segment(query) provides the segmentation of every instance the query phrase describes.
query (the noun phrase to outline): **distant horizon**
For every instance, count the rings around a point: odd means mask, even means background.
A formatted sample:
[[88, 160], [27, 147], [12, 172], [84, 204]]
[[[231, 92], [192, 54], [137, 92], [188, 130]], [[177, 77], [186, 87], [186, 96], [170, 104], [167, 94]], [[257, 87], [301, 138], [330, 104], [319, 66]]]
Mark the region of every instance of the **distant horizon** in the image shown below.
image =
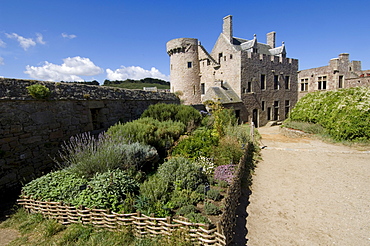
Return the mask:
[[266, 33], [276, 31], [276, 42], [279, 46], [284, 40], [287, 51], [287, 58], [299, 59], [299, 70], [327, 66], [331, 58], [335, 58], [342, 53], [350, 53], [350, 60], [362, 61], [362, 70], [370, 70], [370, 49], [366, 46], [370, 41], [368, 14], [370, 2], [364, 0], [344, 1], [325, 1], [313, 0], [308, 2], [288, 0], [243, 1], [237, 4], [219, 0], [209, 1], [188, 1], [186, 5], [171, 1], [152, 2], [147, 0], [129, 1], [112, 0], [107, 2], [92, 0], [53, 2], [42, 0], [28, 1], [15, 0], [1, 2], [0, 14], [4, 20], [0, 30], [0, 77], [20, 79], [32, 79], [50, 81], [94, 81], [136, 79], [148, 77], [170, 81], [169, 58], [166, 52], [166, 43], [173, 39], [185, 37], [197, 38], [210, 53], [222, 29], [222, 18], [232, 14], [234, 36], [250, 40], [256, 34], [258, 42], [266, 43]]

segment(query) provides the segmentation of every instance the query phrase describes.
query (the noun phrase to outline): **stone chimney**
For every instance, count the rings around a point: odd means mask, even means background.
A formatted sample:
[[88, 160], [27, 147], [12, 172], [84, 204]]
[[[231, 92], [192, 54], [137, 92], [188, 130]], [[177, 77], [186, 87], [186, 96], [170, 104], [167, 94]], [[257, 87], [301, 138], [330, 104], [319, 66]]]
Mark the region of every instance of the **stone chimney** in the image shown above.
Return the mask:
[[339, 58], [340, 60], [344, 60], [349, 61], [349, 54], [347, 53], [341, 53], [340, 55], [339, 53]]
[[267, 43], [271, 48], [275, 48], [275, 42], [276, 32], [272, 31], [274, 32], [267, 33]]
[[229, 15], [223, 18], [223, 33], [227, 38], [230, 42], [231, 44], [233, 39], [233, 34], [232, 19], [232, 15]]

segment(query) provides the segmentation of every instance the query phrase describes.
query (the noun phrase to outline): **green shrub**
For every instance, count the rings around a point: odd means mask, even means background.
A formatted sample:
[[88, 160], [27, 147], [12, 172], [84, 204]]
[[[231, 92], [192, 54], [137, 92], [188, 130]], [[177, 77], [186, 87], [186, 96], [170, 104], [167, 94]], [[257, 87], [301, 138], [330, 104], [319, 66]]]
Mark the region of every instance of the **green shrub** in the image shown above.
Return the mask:
[[147, 110], [144, 111], [141, 117], [150, 117], [156, 119], [160, 121], [167, 121], [169, 120], [182, 122], [187, 127], [194, 125], [198, 125], [201, 120], [201, 116], [199, 112], [191, 106], [185, 105], [171, 104], [160, 103], [154, 104], [149, 106]]
[[33, 98], [38, 99], [47, 99], [50, 95], [50, 90], [46, 86], [39, 84], [33, 84], [33, 85], [26, 87], [28, 91], [28, 92]]
[[299, 121], [319, 124], [325, 128], [327, 132], [334, 140], [366, 141], [370, 140], [370, 87], [353, 87], [355, 88], [341, 89], [337, 91], [318, 92], [310, 93], [299, 100], [294, 108], [291, 112], [289, 118], [290, 121]]
[[176, 214], [184, 216], [185, 215], [192, 213], [197, 213], [198, 211], [194, 205], [188, 205], [184, 206], [179, 209], [178, 210], [176, 213]]
[[203, 196], [200, 194], [194, 191], [183, 189], [185, 190], [175, 190], [172, 194], [171, 201], [170, 201], [174, 208], [177, 208], [189, 205], [194, 205], [203, 200]]
[[[250, 126], [246, 124], [244, 125], [238, 125], [234, 124], [236, 125], [230, 125], [225, 128], [225, 135], [231, 137], [236, 138], [237, 140], [240, 144], [245, 146], [246, 145], [251, 141], [250, 134]], [[256, 130], [254, 134], [254, 137], [257, 142], [260, 138], [261, 138], [258, 132], [258, 130]]]
[[148, 177], [150, 178], [140, 185], [140, 194], [146, 198], [149, 202], [153, 203], [156, 201], [161, 201], [165, 202], [169, 201], [171, 194], [173, 190], [173, 185], [172, 187], [171, 182], [158, 175], [154, 175], [150, 177]]
[[207, 198], [211, 199], [215, 201], [219, 201], [221, 199], [221, 195], [219, 190], [215, 189], [210, 189], [207, 193]]
[[172, 146], [175, 140], [177, 140], [185, 131], [185, 125], [180, 122], [167, 121], [161, 122], [157, 120], [150, 118], [142, 118], [137, 120], [123, 124], [117, 124], [113, 126], [108, 129], [107, 134], [115, 139], [116, 138], [123, 138], [128, 139], [132, 142], [139, 142], [143, 144], [147, 144], [155, 147], [157, 151], [162, 153], [162, 154]]
[[201, 156], [206, 157], [210, 157], [214, 147], [218, 145], [219, 138], [213, 134], [212, 130], [207, 130], [203, 129], [194, 131], [192, 135], [180, 141], [172, 151], [172, 156], [181, 156], [186, 157], [191, 159], [195, 159], [201, 157]]
[[217, 215], [221, 213], [220, 209], [215, 205], [212, 203], [207, 202], [204, 206], [204, 210], [207, 215]]
[[237, 119], [236, 117], [233, 109], [225, 109], [219, 102], [207, 101], [205, 103], [210, 109], [211, 113], [211, 117], [210, 122], [207, 123], [213, 126], [214, 135], [215, 133], [218, 137], [222, 137], [225, 135], [225, 131], [228, 126], [237, 124]]
[[244, 153], [241, 147], [241, 145], [237, 140], [236, 138], [225, 136], [220, 141], [218, 145], [219, 146], [214, 147], [212, 153], [212, 157], [214, 158], [214, 162], [216, 166], [218, 166], [228, 164], [237, 164]]
[[23, 194], [27, 196], [32, 196], [32, 197], [43, 201], [47, 201], [49, 200], [54, 201], [58, 201], [71, 202], [73, 197], [77, 196], [80, 192], [80, 187], [87, 186], [88, 180], [84, 178], [81, 178], [68, 170], [61, 170], [59, 171], [51, 172], [26, 184], [22, 189]]
[[202, 172], [197, 165], [192, 162], [188, 159], [181, 157], [172, 158], [167, 161], [160, 166], [159, 167], [157, 173], [158, 176], [173, 187], [178, 189], [182, 189], [195, 190], [198, 186], [200, 184], [204, 183], [206, 179], [205, 175]]
[[61, 166], [69, 167], [71, 171], [82, 177], [83, 176], [90, 178], [97, 173], [102, 173], [119, 168], [125, 170], [129, 169], [140, 170], [147, 164], [154, 164], [158, 159], [158, 152], [151, 146], [138, 143], [128, 144], [123, 143], [127, 140], [120, 138], [114, 138], [108, 137], [102, 134], [97, 138], [93, 137], [88, 133], [83, 134], [72, 137], [69, 142], [64, 143], [60, 152], [60, 156], [63, 161], [63, 165]]
[[111, 209], [112, 211], [119, 212], [123, 209], [123, 204], [125, 199], [128, 195], [133, 193], [137, 193], [139, 189], [139, 185], [129, 176], [125, 172], [121, 170], [117, 169], [117, 170], [110, 171], [100, 174], [96, 174], [89, 182], [86, 189], [81, 192], [72, 202], [72, 204], [77, 206], [82, 205], [90, 208], [94, 207], [104, 209]]
[[185, 217], [189, 219], [191, 222], [196, 223], [200, 223], [209, 224], [210, 222], [210, 220], [206, 217], [200, 214], [201, 213], [197, 213], [191, 212], [193, 213], [186, 214]]

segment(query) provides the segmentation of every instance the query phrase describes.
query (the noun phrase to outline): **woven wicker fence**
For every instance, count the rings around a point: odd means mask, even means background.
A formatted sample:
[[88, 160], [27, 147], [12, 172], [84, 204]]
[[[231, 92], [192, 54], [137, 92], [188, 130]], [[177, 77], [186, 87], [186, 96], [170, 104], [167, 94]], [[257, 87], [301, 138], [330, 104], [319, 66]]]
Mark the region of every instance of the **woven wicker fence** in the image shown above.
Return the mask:
[[226, 245], [220, 224], [216, 226], [208, 224], [196, 223], [187, 222], [185, 218], [183, 218], [184, 220], [169, 218], [157, 218], [144, 215], [139, 213], [125, 214], [119, 214], [103, 209], [90, 209], [81, 207], [79, 208], [72, 206], [65, 205], [61, 202], [50, 202], [38, 201], [27, 197], [18, 198], [18, 204], [21, 205], [31, 213], [41, 213], [45, 217], [55, 219], [60, 223], [65, 225], [74, 223], [91, 224], [97, 227], [106, 228], [112, 230], [120, 230], [122, 227], [131, 226], [136, 236], [156, 236], [160, 235], [164, 236], [171, 235], [172, 232], [179, 229], [187, 231], [190, 237], [190, 239], [194, 244], [222, 246]]

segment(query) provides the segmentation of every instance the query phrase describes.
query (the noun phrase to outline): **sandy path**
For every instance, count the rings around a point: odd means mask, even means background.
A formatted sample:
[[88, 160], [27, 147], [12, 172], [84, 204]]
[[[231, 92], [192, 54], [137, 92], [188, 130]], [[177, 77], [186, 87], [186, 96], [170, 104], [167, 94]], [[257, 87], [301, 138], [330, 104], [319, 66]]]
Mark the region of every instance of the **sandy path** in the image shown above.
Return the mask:
[[258, 164], [253, 177], [252, 193], [249, 200], [250, 204], [247, 208], [247, 232], [248, 246], [285, 245], [352, 245], [361, 246], [370, 245], [370, 152], [359, 151], [343, 146], [328, 144], [321, 141], [308, 138], [288, 138], [280, 135], [278, 127], [259, 128], [263, 138], [261, 142], [268, 147], [262, 150], [262, 161]]

